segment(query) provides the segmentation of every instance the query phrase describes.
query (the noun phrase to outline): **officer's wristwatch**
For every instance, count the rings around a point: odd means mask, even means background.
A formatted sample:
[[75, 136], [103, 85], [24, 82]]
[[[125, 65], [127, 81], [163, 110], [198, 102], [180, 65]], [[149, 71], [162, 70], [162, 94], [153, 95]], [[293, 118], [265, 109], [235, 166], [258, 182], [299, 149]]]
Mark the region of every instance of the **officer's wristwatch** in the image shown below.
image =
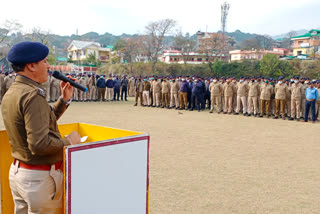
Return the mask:
[[72, 101], [71, 97], [67, 102], [63, 100], [62, 96], [59, 97], [59, 98], [61, 101], [63, 103], [68, 107]]

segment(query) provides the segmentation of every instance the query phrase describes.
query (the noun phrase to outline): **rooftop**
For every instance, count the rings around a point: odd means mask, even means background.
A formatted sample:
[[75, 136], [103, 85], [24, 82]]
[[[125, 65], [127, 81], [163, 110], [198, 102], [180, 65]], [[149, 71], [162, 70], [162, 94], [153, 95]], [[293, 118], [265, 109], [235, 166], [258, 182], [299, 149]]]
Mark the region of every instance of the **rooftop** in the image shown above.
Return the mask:
[[320, 30], [314, 29], [311, 30], [307, 33], [299, 36], [291, 37], [291, 39], [295, 39], [306, 38], [317, 36], [320, 36]]

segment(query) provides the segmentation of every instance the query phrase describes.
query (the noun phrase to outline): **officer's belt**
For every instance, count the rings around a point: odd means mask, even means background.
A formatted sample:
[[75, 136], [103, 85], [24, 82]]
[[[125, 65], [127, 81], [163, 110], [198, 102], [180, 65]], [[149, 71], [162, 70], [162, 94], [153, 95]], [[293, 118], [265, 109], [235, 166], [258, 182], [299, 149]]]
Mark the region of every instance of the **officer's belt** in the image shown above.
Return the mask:
[[[19, 161], [19, 165], [18, 168], [21, 168], [33, 170], [44, 170], [49, 171], [51, 169], [51, 165], [30, 165], [23, 163]], [[60, 169], [61, 165], [62, 165], [62, 161], [58, 161], [60, 162], [55, 163], [55, 168], [56, 170]], [[16, 162], [16, 158], [13, 163], [15, 166]]]

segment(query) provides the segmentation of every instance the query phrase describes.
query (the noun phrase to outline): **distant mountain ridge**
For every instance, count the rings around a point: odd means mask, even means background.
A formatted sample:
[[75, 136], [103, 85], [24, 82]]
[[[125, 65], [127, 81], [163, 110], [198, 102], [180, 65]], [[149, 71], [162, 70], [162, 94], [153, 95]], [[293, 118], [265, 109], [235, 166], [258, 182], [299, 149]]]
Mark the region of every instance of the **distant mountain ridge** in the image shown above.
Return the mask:
[[[59, 57], [66, 57], [67, 48], [72, 41], [73, 40], [92, 41], [100, 43], [102, 46], [113, 45], [120, 39], [133, 37], [138, 35], [136, 34], [127, 34], [123, 33], [123, 34], [117, 36], [107, 32], [103, 34], [99, 34], [95, 32], [89, 32], [82, 35], [76, 35], [74, 34], [70, 36], [62, 36], [53, 34], [48, 37], [49, 42], [56, 47]], [[238, 44], [245, 40], [251, 39], [255, 37], [260, 34], [247, 33], [237, 30], [233, 32], [227, 32], [227, 36], [232, 36]], [[172, 45], [174, 41], [174, 36], [167, 36], [164, 40], [168, 46]], [[304, 29], [297, 31], [297, 35], [301, 35], [309, 31]], [[272, 37], [273, 39], [282, 38], [288, 34], [282, 34], [278, 35]], [[195, 41], [197, 40], [196, 32], [195, 34], [189, 36], [189, 38]]]

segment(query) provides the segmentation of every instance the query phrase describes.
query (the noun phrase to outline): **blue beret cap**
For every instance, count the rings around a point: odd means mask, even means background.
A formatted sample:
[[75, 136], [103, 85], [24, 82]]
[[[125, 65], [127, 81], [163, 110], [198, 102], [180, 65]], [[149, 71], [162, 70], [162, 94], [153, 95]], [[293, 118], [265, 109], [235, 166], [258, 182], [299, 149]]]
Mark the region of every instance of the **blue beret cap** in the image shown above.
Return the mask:
[[24, 64], [38, 62], [42, 60], [46, 57], [48, 56], [49, 51], [48, 47], [38, 42], [20, 42], [22, 43], [15, 44], [10, 50], [8, 54], [8, 61], [12, 63], [13, 64]]

